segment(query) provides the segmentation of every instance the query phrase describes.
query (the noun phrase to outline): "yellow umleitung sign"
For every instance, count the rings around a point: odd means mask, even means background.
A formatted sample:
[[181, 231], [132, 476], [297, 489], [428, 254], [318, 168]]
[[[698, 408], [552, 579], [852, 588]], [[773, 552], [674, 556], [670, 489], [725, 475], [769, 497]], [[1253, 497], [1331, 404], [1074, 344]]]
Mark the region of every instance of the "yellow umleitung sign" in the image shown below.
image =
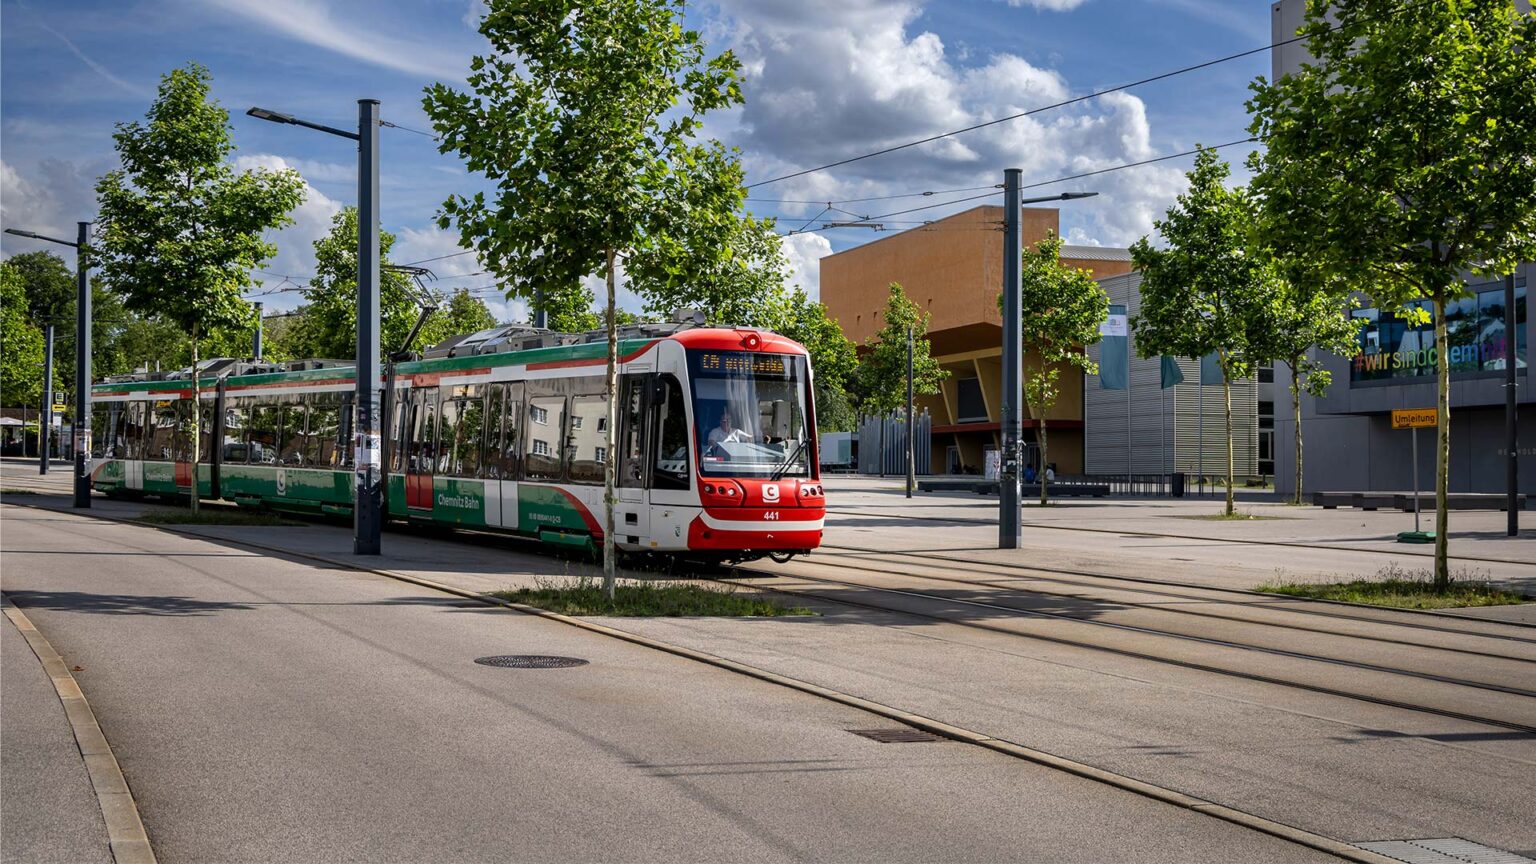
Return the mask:
[[1398, 409], [1392, 411], [1392, 429], [1432, 427], [1437, 426], [1438, 414], [1436, 408], [1420, 408], [1418, 409]]

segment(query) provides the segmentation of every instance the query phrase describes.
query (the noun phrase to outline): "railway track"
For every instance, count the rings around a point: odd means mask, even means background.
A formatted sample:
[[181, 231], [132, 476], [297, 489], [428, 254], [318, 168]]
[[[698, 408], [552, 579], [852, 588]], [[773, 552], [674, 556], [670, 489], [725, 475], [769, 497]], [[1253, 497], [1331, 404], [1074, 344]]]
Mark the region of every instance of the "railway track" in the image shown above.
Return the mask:
[[[1214, 538], [1206, 535], [1184, 534], [1112, 528], [1099, 528], [1031, 522], [1025, 528], [1122, 536], [1207, 541], [1216, 543], [1313, 549], [1391, 556], [1407, 556], [1416, 558], [1433, 557], [1433, 552], [1399, 549], [1390, 551], [1329, 543], [1287, 540], [1236, 538]], [[997, 526], [997, 517], [988, 518], [957, 516], [928, 516], [866, 508], [880, 505], [842, 505], [834, 509], [829, 508], [828, 515], [893, 518], [923, 522], [934, 522], [964, 525]], [[1493, 564], [1519, 564], [1524, 562], [1505, 558], [1455, 555], [1457, 561]]]
[[[955, 576], [918, 572], [901, 560], [904, 556], [881, 553], [874, 562], [850, 563], [841, 555], [819, 556], [815, 563], [737, 568], [760, 578], [746, 580], [723, 577], [719, 581], [802, 597], [897, 613], [972, 628], [1445, 717], [1536, 735], [1536, 687], [1526, 686], [1536, 674], [1536, 640], [1483, 631], [1488, 622], [1468, 622], [1472, 629], [1455, 635], [1499, 646], [1503, 651], [1422, 645], [1402, 636], [1363, 637], [1304, 624], [1290, 626], [1281, 620], [1253, 621], [1218, 612], [1193, 612], [1151, 603], [1128, 603]], [[1197, 616], [1217, 620], [1251, 632], [1213, 636], [1167, 627], [1167, 619], [1189, 619]], [[1349, 655], [1345, 640], [1359, 640], [1418, 660], [1417, 668]], [[1331, 654], [1276, 645], [1288, 630], [1334, 641]], [[1399, 623], [1368, 616], [1334, 615], [1357, 627], [1416, 629], [1412, 620]], [[938, 584], [985, 592], [985, 597], [939, 593]], [[1037, 597], [1070, 599], [1072, 608], [1040, 608]], [[1429, 669], [1457, 668], [1448, 658], [1459, 658], [1462, 671], [1476, 672], [1472, 658], [1485, 674], [1447, 674]], [[1132, 622], [1097, 617], [1128, 609], [1143, 620]], [[1261, 606], [1248, 594], [1208, 588], [1210, 595], [1240, 595], [1249, 606]], [[960, 572], [990, 576], [990, 565], [972, 563]], [[1189, 603], [1190, 591], [1162, 592], [1142, 586], [1141, 593], [1174, 595]], [[1428, 629], [1443, 634], [1457, 629], [1436, 625]], [[1274, 611], [1284, 616], [1292, 610], [1276, 607]], [[1205, 602], [1224, 602], [1218, 597], [1205, 597]], [[1502, 667], [1489, 675], [1490, 664]], [[1261, 631], [1269, 638], [1250, 638]]]

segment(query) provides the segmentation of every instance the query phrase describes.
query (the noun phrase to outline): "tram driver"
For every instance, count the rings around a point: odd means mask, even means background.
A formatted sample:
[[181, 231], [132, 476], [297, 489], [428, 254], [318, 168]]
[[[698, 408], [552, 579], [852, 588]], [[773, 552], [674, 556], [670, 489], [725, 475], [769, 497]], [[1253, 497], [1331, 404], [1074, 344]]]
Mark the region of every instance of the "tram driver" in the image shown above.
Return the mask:
[[732, 420], [729, 407], [722, 409], [718, 425], [708, 433], [707, 444], [711, 447], [724, 443], [751, 442], [755, 440], [750, 431], [736, 427]]

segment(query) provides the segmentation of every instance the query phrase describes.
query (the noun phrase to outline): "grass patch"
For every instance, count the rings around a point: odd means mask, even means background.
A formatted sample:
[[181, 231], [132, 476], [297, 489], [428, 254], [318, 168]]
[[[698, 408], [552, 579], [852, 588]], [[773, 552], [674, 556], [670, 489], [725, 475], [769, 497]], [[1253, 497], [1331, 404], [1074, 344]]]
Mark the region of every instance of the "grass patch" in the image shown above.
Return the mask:
[[5, 487], [0, 489], [0, 495], [34, 495], [38, 494], [36, 490], [29, 489]]
[[739, 593], [733, 588], [671, 583], [662, 584], [618, 582], [612, 601], [605, 596], [600, 579], [584, 577], [571, 584], [540, 580], [535, 587], [493, 593], [499, 598], [573, 616], [670, 617], [712, 616], [725, 617], [759, 616], [764, 617], [816, 615], [811, 609], [798, 606], [785, 606], [758, 593]]
[[1483, 573], [1472, 573], [1464, 569], [1455, 573], [1444, 590], [1436, 590], [1430, 570], [1406, 571], [1393, 564], [1377, 572], [1376, 578], [1327, 583], [1270, 582], [1257, 586], [1257, 591], [1316, 599], [1323, 599], [1407, 609], [1437, 609], [1522, 604], [1532, 599], [1518, 593], [1492, 587], [1487, 580], [1478, 578]]
[[302, 526], [307, 523], [284, 518], [272, 513], [221, 509], [202, 509], [196, 512], [188, 510], [170, 510], [150, 511], [137, 516], [137, 521], [153, 524], [172, 525], [276, 526]]

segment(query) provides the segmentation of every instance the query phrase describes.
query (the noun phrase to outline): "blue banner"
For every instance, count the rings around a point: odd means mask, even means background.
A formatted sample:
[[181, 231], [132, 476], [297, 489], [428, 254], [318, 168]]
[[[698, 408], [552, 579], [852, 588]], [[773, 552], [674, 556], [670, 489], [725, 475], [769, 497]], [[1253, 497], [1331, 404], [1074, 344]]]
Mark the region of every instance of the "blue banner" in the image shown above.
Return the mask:
[[1160, 385], [1163, 390], [1172, 387], [1184, 382], [1184, 376], [1176, 358], [1169, 355], [1162, 355], [1160, 359]]
[[1108, 317], [1100, 326], [1100, 351], [1099, 372], [1101, 389], [1109, 390], [1127, 390], [1128, 378], [1128, 329], [1125, 305], [1109, 305]]

